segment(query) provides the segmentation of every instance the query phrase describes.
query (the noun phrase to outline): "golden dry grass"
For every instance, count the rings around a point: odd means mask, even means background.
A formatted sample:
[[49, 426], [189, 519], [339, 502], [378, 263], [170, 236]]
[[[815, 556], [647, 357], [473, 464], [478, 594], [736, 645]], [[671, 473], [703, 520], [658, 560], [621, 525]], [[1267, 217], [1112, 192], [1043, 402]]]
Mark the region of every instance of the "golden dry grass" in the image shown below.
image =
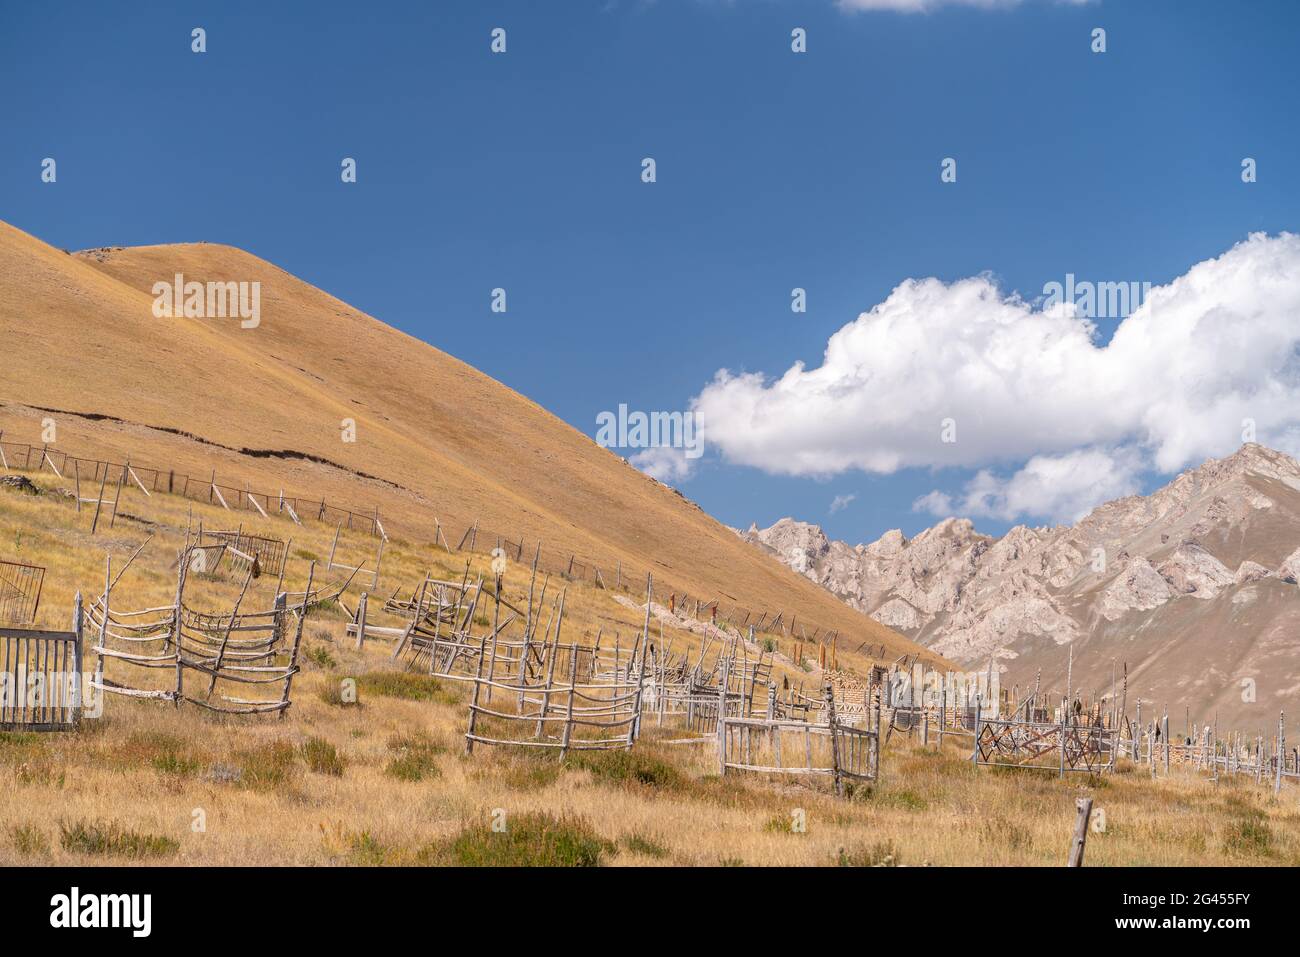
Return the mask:
[[[839, 630], [842, 662], [863, 642], [939, 660], [749, 545], [696, 507], [519, 394], [463, 363], [372, 318], [251, 254], [226, 246], [203, 243], [101, 250], [71, 256], [0, 222], [0, 334], [6, 346], [6, 375], [0, 389], [0, 427], [7, 440], [40, 443], [41, 421], [50, 416], [58, 426], [56, 446], [79, 455], [165, 467], [271, 491], [281, 489], [365, 511], [380, 506], [391, 533], [415, 540], [432, 538], [434, 515], [457, 536], [477, 518], [488, 534], [543, 542], [553, 565], [573, 553], [599, 563], [608, 578], [618, 562], [642, 575], [649, 568], [667, 588], [772, 615], [779, 609], [823, 633]], [[157, 319], [152, 314], [152, 285], [180, 273], [190, 280], [260, 281], [263, 322], [254, 330], [231, 320]], [[299, 453], [325, 460], [250, 456], [244, 449]], [[341, 441], [342, 420], [356, 420], [356, 443]]]
[[[111, 698], [102, 717], [69, 734], [0, 733], [0, 864], [178, 863], [191, 865], [537, 863], [816, 865], [921, 864], [1061, 865], [1068, 850], [1076, 795], [1093, 794], [1107, 828], [1090, 836], [1086, 862], [1096, 865], [1300, 864], [1300, 809], [1293, 788], [1276, 802], [1268, 789], [1182, 771], [1158, 782], [1131, 766], [1099, 781], [974, 768], [955, 742], [939, 752], [897, 735], [884, 754], [882, 781], [841, 800], [826, 788], [733, 774], [721, 779], [712, 747], [657, 744], [653, 726], [630, 754], [583, 755], [564, 761], [484, 747], [468, 758], [463, 753], [467, 688], [456, 682], [399, 677], [384, 641], [359, 651], [343, 638], [346, 615], [325, 613], [307, 622], [302, 666], [287, 719], [217, 717], [193, 708]], [[75, 587], [89, 598], [98, 590], [105, 545], [119, 561], [143, 538], [143, 528], [130, 520], [91, 541], [70, 503], [48, 494], [35, 498], [0, 490], [0, 539], [6, 552], [50, 567], [42, 623], [62, 625]], [[114, 592], [118, 608], [166, 603], [171, 597], [174, 555], [187, 521], [227, 524], [222, 510], [157, 495], [129, 510], [147, 514], [157, 538]], [[567, 636], [619, 629], [625, 638], [640, 626], [635, 612], [590, 586], [570, 584], [566, 606]], [[463, 571], [462, 559], [417, 543], [394, 541], [386, 554], [381, 592], [409, 586], [427, 569], [447, 574]], [[288, 586], [301, 587], [308, 555], [325, 555], [332, 530], [272, 520], [247, 529], [296, 538]], [[359, 678], [359, 703], [337, 704], [340, 680]], [[235, 581], [204, 582], [213, 601], [234, 599]], [[520, 595], [527, 585], [525, 568], [507, 572], [506, 594]], [[372, 543], [347, 538], [348, 556], [359, 557]], [[668, 631], [664, 638], [697, 648], [693, 635]], [[258, 605], [266, 605], [269, 583], [259, 582]], [[39, 482], [48, 491], [63, 484], [47, 474]], [[492, 821], [504, 819], [506, 837], [491, 831]], [[792, 826], [801, 811], [806, 830]]]

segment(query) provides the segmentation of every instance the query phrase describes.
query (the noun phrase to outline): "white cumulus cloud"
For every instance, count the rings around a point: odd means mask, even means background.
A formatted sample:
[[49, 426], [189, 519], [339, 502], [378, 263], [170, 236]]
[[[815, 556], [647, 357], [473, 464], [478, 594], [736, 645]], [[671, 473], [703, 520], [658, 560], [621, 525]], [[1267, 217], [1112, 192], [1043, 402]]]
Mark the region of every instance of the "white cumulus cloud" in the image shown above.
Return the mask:
[[1139, 457], [1164, 474], [1234, 450], [1242, 442], [1245, 419], [1253, 423], [1259, 442], [1294, 452], [1300, 438], [1300, 236], [1284, 233], [1274, 237], [1257, 234], [1163, 286], [1153, 286], [1140, 306], [1120, 323], [1109, 343], [1099, 346], [1092, 323], [1066, 308], [1039, 309], [982, 276], [947, 283], [934, 279], [905, 280], [881, 303], [832, 334], [818, 368], [796, 362], [778, 377], [720, 370], [692, 402], [708, 440], [730, 461], [778, 474], [824, 476], [855, 470], [885, 474], [907, 467], [998, 469], [1038, 460], [1031, 471], [967, 490], [963, 497], [992, 515], [1039, 506], [1058, 516], [1074, 508], [1067, 493], [1058, 504], [1047, 503], [1041, 489], [1055, 460], [1080, 469], [1117, 449], [1127, 474], [1115, 487], [1128, 488]]
[[958, 497], [934, 490], [914, 501], [913, 509], [944, 517], [956, 514], [968, 517], [990, 517], [1010, 521], [1025, 515], [1045, 517], [1055, 523], [1073, 523], [1082, 518], [1098, 504], [1139, 492], [1142, 458], [1131, 449], [1110, 450], [1085, 449], [1057, 456], [1034, 456], [1021, 468], [1005, 479], [986, 469], [980, 470], [966, 485]]

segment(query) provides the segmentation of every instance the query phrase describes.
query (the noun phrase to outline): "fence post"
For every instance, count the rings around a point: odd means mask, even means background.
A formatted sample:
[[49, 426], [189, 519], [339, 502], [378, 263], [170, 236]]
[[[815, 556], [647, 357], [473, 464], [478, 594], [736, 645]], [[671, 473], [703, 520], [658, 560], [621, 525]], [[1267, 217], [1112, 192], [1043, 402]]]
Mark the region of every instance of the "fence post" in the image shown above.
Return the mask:
[[827, 682], [824, 687], [824, 696], [825, 704], [828, 714], [828, 726], [830, 734], [831, 744], [832, 768], [835, 792], [837, 796], [843, 796], [843, 789], [837, 732], [837, 723], [835, 711], [834, 692], [833, 683]]
[[91, 535], [94, 535], [96, 530], [102, 504], [107, 474], [107, 469], [106, 467], [101, 483], [96, 502], [96, 509], [92, 521]]
[[77, 590], [74, 600], [72, 623], [72, 630], [75, 636], [73, 648], [72, 721], [74, 725], [80, 722], [82, 711], [82, 689], [83, 677], [82, 672], [84, 611], [81, 593]]
[[569, 692], [566, 716], [561, 745], [561, 758], [566, 757], [571, 738], [573, 724], [574, 702], [576, 691], [577, 661], [577, 644], [570, 646]]
[[717, 730], [719, 770], [720, 775], [725, 776], [727, 768], [726, 733], [726, 701], [729, 678], [729, 660], [724, 657], [721, 671], [718, 698]]
[[1280, 793], [1282, 777], [1282, 769], [1285, 755], [1284, 746], [1284, 711], [1279, 712], [1277, 747], [1277, 765], [1276, 769], [1274, 790], [1276, 794]]
[[1067, 867], [1082, 867], [1089, 821], [1093, 803], [1093, 797], [1076, 798], [1077, 817]]
[[946, 705], [948, 678], [948, 674], [944, 671], [941, 675], [941, 689], [938, 734], [938, 750], [942, 752], [944, 740], [944, 729], [946, 721]]
[[[363, 592], [359, 598], [356, 616], [357, 633], [355, 648], [360, 651], [363, 647], [367, 613], [368, 593]], [[419, 612], [418, 608], [416, 614], [418, 619]]]
[[1169, 722], [1167, 710], [1163, 717], [1163, 731], [1165, 748], [1164, 751], [1164, 771], [1167, 776], [1170, 770], [1170, 755], [1171, 745], [1169, 737]]
[[1068, 698], [1062, 698], [1062, 709], [1060, 726], [1059, 759], [1059, 768], [1058, 777], [1064, 778], [1066, 759], [1066, 742], [1068, 711]]
[[980, 695], [977, 690], [975, 697], [973, 733], [972, 763], [978, 767], [979, 761], [979, 745], [981, 730], [981, 718]]

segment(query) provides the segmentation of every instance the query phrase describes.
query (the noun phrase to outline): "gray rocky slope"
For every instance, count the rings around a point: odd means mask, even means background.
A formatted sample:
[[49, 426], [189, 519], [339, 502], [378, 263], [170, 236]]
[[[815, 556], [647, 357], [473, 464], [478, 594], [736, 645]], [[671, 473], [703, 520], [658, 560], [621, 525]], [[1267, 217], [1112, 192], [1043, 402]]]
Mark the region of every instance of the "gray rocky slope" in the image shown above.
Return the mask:
[[1187, 712], [1193, 720], [1210, 720], [1216, 711], [1233, 724], [1267, 727], [1285, 705], [1300, 716], [1300, 463], [1287, 455], [1249, 443], [1234, 454], [1187, 471], [1148, 496], [1129, 496], [1101, 505], [1073, 526], [1015, 527], [999, 538], [978, 533], [970, 520], [951, 517], [909, 539], [897, 529], [866, 545], [829, 540], [818, 526], [788, 519], [740, 534], [856, 608], [957, 663], [975, 668], [996, 659], [1004, 686], [1027, 685], [1042, 671], [1043, 688], [1064, 689], [1067, 658], [1073, 648], [1075, 687], [1109, 694], [1112, 671], [1129, 670], [1129, 699], [1168, 708], [1174, 729]]

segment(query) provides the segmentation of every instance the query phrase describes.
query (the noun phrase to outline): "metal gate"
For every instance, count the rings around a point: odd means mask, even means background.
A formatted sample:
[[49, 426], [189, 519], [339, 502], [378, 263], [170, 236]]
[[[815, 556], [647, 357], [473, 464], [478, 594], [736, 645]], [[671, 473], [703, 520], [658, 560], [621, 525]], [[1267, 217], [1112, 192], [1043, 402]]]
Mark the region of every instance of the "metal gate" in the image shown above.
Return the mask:
[[0, 624], [28, 624], [34, 621], [39, 605], [45, 568], [16, 562], [0, 561]]

